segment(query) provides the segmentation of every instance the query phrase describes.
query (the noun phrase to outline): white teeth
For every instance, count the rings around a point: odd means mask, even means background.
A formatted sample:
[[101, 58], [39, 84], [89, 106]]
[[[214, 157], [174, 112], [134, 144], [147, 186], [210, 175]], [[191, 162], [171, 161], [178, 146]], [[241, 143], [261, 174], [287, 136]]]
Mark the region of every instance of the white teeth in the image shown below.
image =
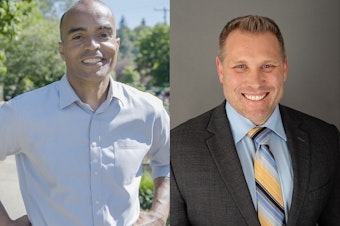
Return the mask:
[[101, 59], [99, 58], [90, 58], [92, 59], [87, 59], [82, 62], [90, 64], [95, 64], [101, 61]]
[[258, 96], [259, 95], [248, 95], [244, 94], [245, 97], [250, 100], [257, 101], [264, 99], [264, 98], [266, 95], [266, 94]]

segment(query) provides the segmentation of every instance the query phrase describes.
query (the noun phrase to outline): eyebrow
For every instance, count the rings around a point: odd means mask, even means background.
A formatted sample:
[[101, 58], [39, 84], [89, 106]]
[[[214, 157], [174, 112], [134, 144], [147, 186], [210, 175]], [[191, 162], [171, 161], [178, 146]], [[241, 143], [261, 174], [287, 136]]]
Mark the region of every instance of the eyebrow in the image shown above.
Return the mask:
[[72, 28], [68, 30], [67, 35], [69, 35], [76, 32], [82, 31], [86, 31], [86, 29], [81, 27], [75, 27], [77, 28]]
[[103, 25], [97, 28], [99, 29], [96, 30], [108, 30], [113, 31], [113, 29], [111, 25], [107, 24], [105, 25]]
[[[81, 27], [74, 27], [76, 28], [72, 28], [68, 30], [67, 34], [69, 35], [76, 32], [82, 31], [86, 31], [88, 29]], [[108, 24], [107, 25], [103, 25], [98, 27], [97, 30], [108, 30], [112, 32], [113, 30], [112, 26]]]

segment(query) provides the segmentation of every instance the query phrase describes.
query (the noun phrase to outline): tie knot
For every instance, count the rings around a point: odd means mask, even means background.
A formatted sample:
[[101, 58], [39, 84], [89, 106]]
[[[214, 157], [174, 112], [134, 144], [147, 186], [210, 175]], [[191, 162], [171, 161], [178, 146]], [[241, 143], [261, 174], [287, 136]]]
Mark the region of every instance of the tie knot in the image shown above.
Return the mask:
[[266, 127], [254, 127], [254, 128], [250, 130], [247, 134], [254, 142], [257, 145], [265, 143], [267, 143], [268, 139], [269, 139], [272, 132], [272, 130]]

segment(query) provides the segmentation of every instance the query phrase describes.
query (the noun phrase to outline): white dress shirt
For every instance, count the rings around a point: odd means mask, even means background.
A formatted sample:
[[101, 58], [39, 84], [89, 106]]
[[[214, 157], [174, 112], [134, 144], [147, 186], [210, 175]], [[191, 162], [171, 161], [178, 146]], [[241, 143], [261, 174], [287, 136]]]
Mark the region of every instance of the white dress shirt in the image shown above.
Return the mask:
[[88, 105], [81, 102], [64, 75], [61, 80], [39, 89], [19, 96], [4, 104], [0, 109], [0, 159], [4, 159], [8, 155], [15, 154], [16, 158], [20, 185], [26, 209], [33, 226], [74, 226], [133, 225], [139, 215], [139, 201], [138, 192], [142, 171], [142, 162], [145, 156], [149, 157], [151, 164], [153, 177], [169, 176], [169, 118], [159, 99], [151, 95], [110, 79], [110, 89], [106, 100], [94, 113]]

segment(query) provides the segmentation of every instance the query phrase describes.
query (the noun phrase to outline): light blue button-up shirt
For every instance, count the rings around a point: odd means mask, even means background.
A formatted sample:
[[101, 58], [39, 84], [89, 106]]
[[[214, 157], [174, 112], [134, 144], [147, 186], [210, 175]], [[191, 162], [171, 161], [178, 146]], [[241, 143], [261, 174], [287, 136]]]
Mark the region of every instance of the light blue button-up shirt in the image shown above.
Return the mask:
[[[273, 113], [264, 125], [261, 126], [270, 128], [273, 132], [269, 141], [269, 145], [277, 163], [281, 183], [286, 215], [286, 220], [288, 220], [288, 215], [291, 204], [293, 189], [293, 172], [290, 154], [286, 143], [287, 139], [282, 122], [278, 105]], [[247, 135], [248, 131], [256, 126], [248, 119], [239, 114], [228, 102], [226, 108], [227, 116], [230, 123], [233, 136], [237, 151], [249, 190], [256, 210], [257, 210], [257, 206], [256, 189], [254, 173], [254, 166], [255, 146], [252, 140]]]
[[139, 201], [138, 192], [142, 171], [142, 162], [145, 156], [149, 157], [154, 178], [162, 176], [169, 176], [169, 118], [160, 100], [153, 96], [117, 82], [110, 80], [110, 88], [106, 101], [94, 112], [78, 98], [65, 76], [61, 80], [45, 87], [17, 97], [0, 107], [0, 159], [4, 159], [7, 155], [16, 154], [18, 172], [21, 190], [28, 215], [34, 226], [74, 226], [133, 225], [139, 215]]

